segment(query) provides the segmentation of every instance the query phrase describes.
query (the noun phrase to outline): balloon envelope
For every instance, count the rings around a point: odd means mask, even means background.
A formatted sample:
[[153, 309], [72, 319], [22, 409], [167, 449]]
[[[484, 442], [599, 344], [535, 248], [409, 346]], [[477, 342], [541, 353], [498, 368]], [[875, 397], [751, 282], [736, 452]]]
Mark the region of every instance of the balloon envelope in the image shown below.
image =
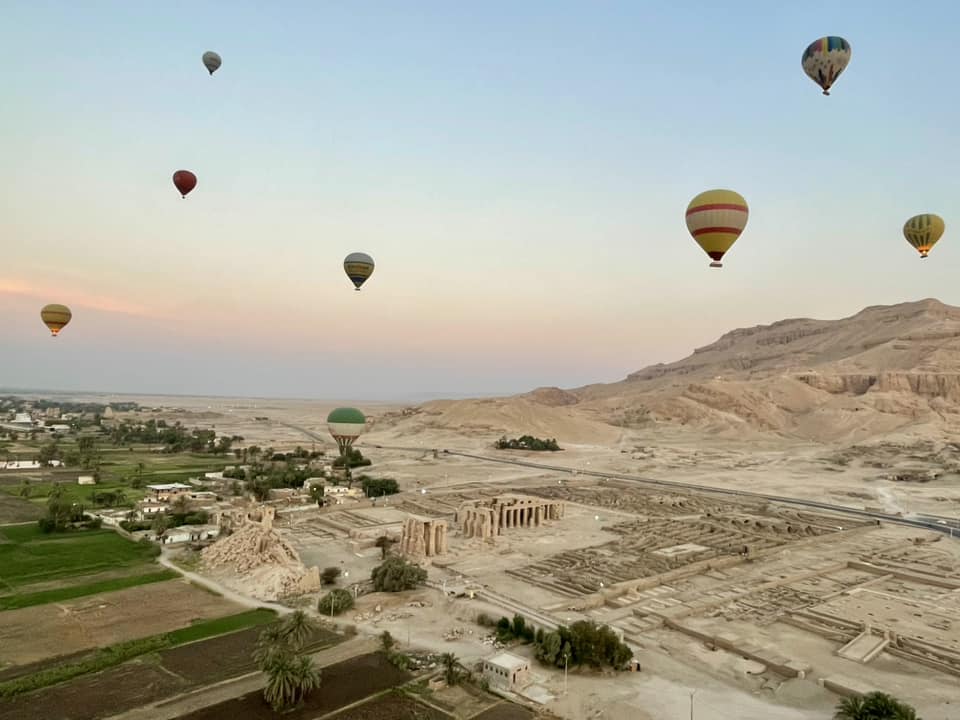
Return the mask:
[[689, 204], [686, 211], [686, 222], [688, 230], [695, 240], [713, 261], [710, 267], [722, 267], [721, 260], [743, 231], [748, 219], [749, 211], [745, 199], [739, 194], [731, 190], [717, 189], [700, 193]]
[[852, 53], [851, 45], [843, 38], [836, 36], [827, 36], [819, 39], [810, 44], [805, 50], [802, 57], [802, 65], [804, 72], [822, 88], [824, 95], [830, 95], [829, 90], [850, 61]]
[[212, 51], [208, 51], [203, 54], [202, 59], [204, 65], [210, 74], [211, 75], [221, 66], [222, 62], [221, 57], [216, 53]]
[[56, 337], [61, 330], [71, 321], [72, 314], [69, 308], [64, 305], [58, 304], [48, 304], [42, 308], [40, 315], [43, 322], [51, 331], [52, 336]]
[[372, 275], [375, 266], [372, 257], [362, 252], [355, 252], [348, 255], [344, 261], [344, 271], [355, 286], [358, 291], [367, 279]]
[[919, 251], [921, 258], [926, 258], [929, 252], [942, 236], [945, 230], [945, 223], [941, 217], [935, 214], [929, 213], [914, 216], [907, 221], [903, 228], [903, 233], [909, 244]]
[[178, 170], [173, 175], [173, 182], [175, 186], [184, 198], [194, 189], [197, 184], [197, 178], [192, 172], [185, 170]]

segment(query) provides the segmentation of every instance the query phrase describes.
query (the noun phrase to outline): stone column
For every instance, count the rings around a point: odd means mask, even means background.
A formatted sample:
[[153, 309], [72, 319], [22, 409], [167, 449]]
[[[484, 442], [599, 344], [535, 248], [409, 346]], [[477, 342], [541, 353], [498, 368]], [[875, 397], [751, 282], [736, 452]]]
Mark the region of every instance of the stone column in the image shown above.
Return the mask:
[[428, 557], [433, 554], [433, 542], [432, 523], [428, 523], [424, 522], [422, 526], [422, 531], [424, 538], [424, 555]]

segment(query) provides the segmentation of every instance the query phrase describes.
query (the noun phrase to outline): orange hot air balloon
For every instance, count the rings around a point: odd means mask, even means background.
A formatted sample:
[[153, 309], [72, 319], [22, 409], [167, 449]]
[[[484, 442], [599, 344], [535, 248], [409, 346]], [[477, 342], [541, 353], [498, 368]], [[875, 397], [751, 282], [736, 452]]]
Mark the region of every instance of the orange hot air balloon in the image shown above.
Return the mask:
[[56, 337], [61, 330], [71, 321], [72, 314], [69, 308], [61, 304], [48, 304], [42, 308], [40, 315], [43, 322], [51, 331], [52, 336]]
[[709, 267], [722, 267], [721, 260], [743, 231], [747, 223], [749, 211], [747, 204], [743, 197], [734, 191], [722, 189], [704, 191], [695, 197], [689, 204], [686, 213], [686, 222], [688, 230], [694, 239], [713, 261]]
[[181, 194], [184, 199], [197, 185], [197, 178], [192, 172], [185, 170], [178, 170], [173, 175], [173, 182], [176, 188]]

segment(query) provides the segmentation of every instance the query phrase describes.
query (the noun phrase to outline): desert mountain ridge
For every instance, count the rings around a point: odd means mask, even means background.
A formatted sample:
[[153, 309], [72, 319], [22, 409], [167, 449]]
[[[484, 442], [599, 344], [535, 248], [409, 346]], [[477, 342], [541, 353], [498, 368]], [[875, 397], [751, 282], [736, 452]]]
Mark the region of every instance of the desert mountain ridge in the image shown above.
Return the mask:
[[405, 419], [464, 433], [533, 433], [571, 443], [606, 444], [623, 437], [624, 431], [671, 425], [733, 438], [759, 433], [825, 442], [848, 442], [897, 433], [949, 435], [960, 432], [960, 309], [932, 299], [887, 306], [872, 306], [841, 320], [790, 319], [732, 331], [677, 362], [656, 364], [637, 371], [618, 382], [567, 389], [546, 386], [514, 397], [434, 401], [421, 405]]

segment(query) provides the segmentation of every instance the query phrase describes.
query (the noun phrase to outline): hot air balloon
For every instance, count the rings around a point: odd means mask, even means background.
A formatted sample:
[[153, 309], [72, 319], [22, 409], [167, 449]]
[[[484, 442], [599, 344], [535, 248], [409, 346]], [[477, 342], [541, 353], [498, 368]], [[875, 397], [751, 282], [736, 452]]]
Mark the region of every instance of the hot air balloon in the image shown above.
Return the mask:
[[824, 95], [830, 95], [829, 91], [836, 80], [850, 62], [852, 51], [850, 44], [843, 38], [836, 36], [827, 36], [819, 39], [810, 44], [805, 50], [802, 57], [802, 65], [804, 72], [822, 88]]
[[375, 268], [373, 258], [364, 253], [359, 252], [355, 252], [348, 255], [344, 261], [344, 269], [347, 275], [354, 285], [358, 292], [364, 283], [372, 274]]
[[351, 476], [348, 459], [348, 455], [353, 443], [366, 429], [366, 419], [362, 412], [354, 408], [337, 408], [330, 413], [327, 418], [328, 430], [337, 443], [343, 463], [346, 479], [350, 480]]
[[61, 330], [71, 321], [72, 314], [69, 308], [61, 304], [48, 304], [42, 308], [40, 315], [43, 322], [50, 330], [53, 337], [56, 337]]
[[929, 252], [942, 236], [945, 230], [945, 221], [936, 214], [928, 213], [914, 216], [907, 221], [903, 228], [903, 233], [908, 242], [919, 252], [921, 258], [926, 258]]
[[695, 240], [713, 261], [709, 267], [722, 267], [721, 260], [743, 231], [747, 222], [749, 211], [745, 199], [735, 191], [720, 189], [704, 191], [695, 197], [688, 206], [686, 212], [686, 222], [688, 230]]
[[183, 198], [193, 190], [197, 184], [197, 178], [192, 172], [185, 170], [178, 170], [173, 175], [173, 182], [178, 191], [180, 192]]
[[222, 62], [221, 57], [216, 52], [208, 51], [202, 55], [202, 62], [211, 75], [221, 66]]

